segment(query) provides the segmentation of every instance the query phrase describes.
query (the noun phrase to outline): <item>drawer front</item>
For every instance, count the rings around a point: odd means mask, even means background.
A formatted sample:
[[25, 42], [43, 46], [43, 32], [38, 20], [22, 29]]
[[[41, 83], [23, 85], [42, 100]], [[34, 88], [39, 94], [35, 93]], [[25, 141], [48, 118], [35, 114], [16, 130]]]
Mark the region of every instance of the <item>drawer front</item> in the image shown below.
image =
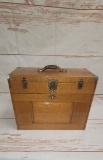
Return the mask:
[[[28, 82], [27, 86], [25, 87], [27, 88], [23, 88], [22, 83], [18, 82], [12, 82], [11, 80], [10, 84], [11, 88], [10, 89], [12, 93], [40, 93], [38, 94], [43, 93], [52, 93], [52, 91], [50, 91], [50, 89], [48, 85], [48, 83], [40, 83]], [[54, 92], [58, 94], [76, 93], [76, 94], [79, 93], [92, 94], [94, 91], [95, 84], [93, 83], [84, 83], [83, 87], [79, 89], [78, 88], [78, 84], [76, 83], [58, 83], [57, 86], [56, 90]]]
[[63, 103], [35, 103], [34, 101], [33, 105], [34, 121], [34, 123], [70, 123], [71, 119], [72, 107], [73, 109], [72, 103], [67, 103], [69, 104]]
[[[12, 94], [14, 102], [15, 101], [25, 101], [23, 102], [27, 101], [42, 102], [49, 102], [54, 103], [59, 102], [57, 103], [62, 102], [67, 102], [65, 103], [72, 102], [88, 102], [86, 101], [90, 102], [93, 96], [92, 94], [57, 94], [51, 93], [53, 94]], [[53, 95], [53, 99], [52, 97]]]

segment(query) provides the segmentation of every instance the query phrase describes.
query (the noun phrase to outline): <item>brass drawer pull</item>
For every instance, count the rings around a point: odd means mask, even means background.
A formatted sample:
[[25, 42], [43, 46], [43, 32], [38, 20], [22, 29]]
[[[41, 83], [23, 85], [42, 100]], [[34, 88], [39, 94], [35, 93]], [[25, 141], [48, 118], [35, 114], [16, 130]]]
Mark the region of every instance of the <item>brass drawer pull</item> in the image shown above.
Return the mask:
[[51, 99], [55, 99], [57, 97], [55, 95], [51, 95], [49, 96]]

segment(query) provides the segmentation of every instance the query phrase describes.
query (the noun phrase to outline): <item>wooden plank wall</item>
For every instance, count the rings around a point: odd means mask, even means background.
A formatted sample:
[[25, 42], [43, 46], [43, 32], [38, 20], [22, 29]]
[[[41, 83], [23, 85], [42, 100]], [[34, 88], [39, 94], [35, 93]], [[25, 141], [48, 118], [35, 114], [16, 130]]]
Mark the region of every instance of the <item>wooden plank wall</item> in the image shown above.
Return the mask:
[[7, 153], [6, 154], [2, 152], [0, 157], [1, 159], [2, 160], [49, 160], [47, 159], [51, 160], [55, 160], [59, 159], [60, 160], [65, 160], [63, 159], [68, 160], [68, 159], [75, 160], [88, 160], [86, 159], [91, 160], [102, 160], [103, 158], [103, 154], [101, 153], [95, 153], [95, 152], [91, 154], [92, 153], [80, 153], [76, 152], [75, 155], [72, 151], [71, 153], [66, 152], [68, 153], [64, 152], [66, 153], [60, 152], [39, 152], [41, 153], [37, 152], [33, 153], [35, 152], [30, 153], [32, 152], [21, 152], [20, 154], [11, 152]]
[[11, 102], [10, 95], [5, 92], [9, 92], [7, 81], [7, 75], [14, 69], [19, 66], [32, 67], [42, 67], [49, 64], [56, 64], [62, 67], [81, 67], [86, 68], [98, 75], [99, 79], [98, 85], [96, 90], [96, 94], [103, 94], [103, 76], [102, 72], [103, 68], [103, 0], [65, 0], [0, 0], [0, 93], [0, 156], [0, 160], [12, 159], [15, 160], [19, 160], [50, 159], [56, 159], [65, 160], [69, 159], [74, 160], [74, 159], [93, 160], [103, 160], [103, 137], [102, 139], [103, 131], [103, 95], [95, 96], [95, 97], [93, 102], [86, 130], [84, 131], [17, 131]]
[[75, 0], [15, 0], [0, 0], [0, 85], [0, 92], [9, 92], [7, 81], [7, 74], [11, 72], [14, 69], [19, 66], [26, 66], [43, 67], [48, 64], [56, 64], [62, 67], [81, 67], [86, 68], [93, 72], [99, 76], [99, 80], [98, 85], [96, 90], [96, 94], [103, 94], [103, 77], [102, 73], [103, 67], [103, 0], [93, 0], [95, 1], [87, 0], [88, 1], [82, 0], [77, 1]]

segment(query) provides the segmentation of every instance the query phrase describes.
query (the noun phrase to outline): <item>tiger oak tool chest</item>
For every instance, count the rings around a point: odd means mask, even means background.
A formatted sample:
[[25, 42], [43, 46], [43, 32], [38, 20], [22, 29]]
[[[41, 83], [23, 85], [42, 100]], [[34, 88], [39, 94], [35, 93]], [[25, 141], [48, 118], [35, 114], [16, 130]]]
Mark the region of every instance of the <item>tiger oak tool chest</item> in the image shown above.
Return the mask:
[[35, 68], [24, 67], [19, 67], [9, 74], [8, 80], [14, 111], [18, 130], [19, 129], [54, 129], [58, 130], [61, 129], [65, 130], [69, 129], [78, 130], [85, 129], [93, 97], [97, 82], [98, 77], [93, 74], [86, 69], [78, 68], [77, 69], [73, 68], [62, 69], [55, 65], [48, 65], [41, 69]]

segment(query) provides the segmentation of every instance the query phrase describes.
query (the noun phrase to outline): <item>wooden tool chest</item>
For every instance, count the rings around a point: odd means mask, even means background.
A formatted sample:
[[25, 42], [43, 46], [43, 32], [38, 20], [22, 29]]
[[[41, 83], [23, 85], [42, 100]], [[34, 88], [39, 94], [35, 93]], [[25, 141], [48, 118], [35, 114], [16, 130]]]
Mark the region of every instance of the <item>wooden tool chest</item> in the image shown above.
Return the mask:
[[14, 111], [18, 130], [19, 129], [64, 129], [62, 130], [69, 129], [85, 129], [93, 97], [97, 82], [98, 77], [93, 74], [86, 69], [73, 69], [75, 68], [62, 69], [55, 65], [48, 65], [41, 69], [35, 68], [26, 68], [19, 67], [9, 74], [9, 78], [8, 80]]

